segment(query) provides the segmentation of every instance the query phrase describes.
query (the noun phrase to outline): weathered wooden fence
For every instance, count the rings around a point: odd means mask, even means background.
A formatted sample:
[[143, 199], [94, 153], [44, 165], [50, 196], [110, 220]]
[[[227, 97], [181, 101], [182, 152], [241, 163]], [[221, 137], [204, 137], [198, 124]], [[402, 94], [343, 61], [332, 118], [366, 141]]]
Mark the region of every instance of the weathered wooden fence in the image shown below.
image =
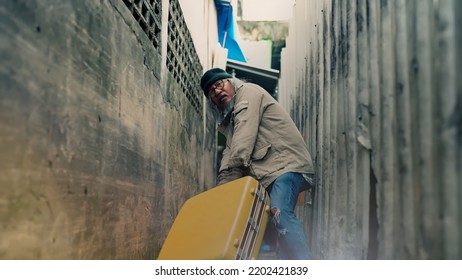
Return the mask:
[[313, 0], [297, 2], [290, 25], [287, 47], [283, 50], [281, 76], [279, 88], [280, 101], [290, 112], [303, 133], [316, 161], [317, 185], [313, 208], [306, 204], [297, 210], [309, 227], [311, 245], [316, 256], [322, 259], [462, 259], [462, 148], [462, 18], [462, 2], [457, 0], [380, 0]]

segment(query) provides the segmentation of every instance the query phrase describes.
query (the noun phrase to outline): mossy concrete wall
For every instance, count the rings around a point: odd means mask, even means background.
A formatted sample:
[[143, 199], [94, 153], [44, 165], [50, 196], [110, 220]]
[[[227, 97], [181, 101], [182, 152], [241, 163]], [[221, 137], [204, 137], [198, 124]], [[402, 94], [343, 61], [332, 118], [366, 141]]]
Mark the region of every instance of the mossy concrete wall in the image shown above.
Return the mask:
[[[166, 23], [162, 25], [162, 45], [155, 47], [122, 1], [43, 1], [20, 0], [0, 2], [0, 13], [0, 259], [130, 259], [155, 258], [177, 212], [186, 199], [215, 185], [215, 125], [206, 121], [210, 110], [205, 103], [203, 114], [198, 113], [168, 69], [164, 66], [161, 47], [166, 45]], [[162, 7], [161, 17], [162, 23], [168, 21], [165, 10], [169, 7]]]

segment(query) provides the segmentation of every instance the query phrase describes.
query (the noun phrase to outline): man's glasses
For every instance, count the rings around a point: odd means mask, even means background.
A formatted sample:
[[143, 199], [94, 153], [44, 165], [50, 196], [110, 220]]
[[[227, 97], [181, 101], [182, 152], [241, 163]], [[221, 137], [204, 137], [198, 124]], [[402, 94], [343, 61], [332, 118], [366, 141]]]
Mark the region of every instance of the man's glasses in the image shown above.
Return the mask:
[[223, 89], [224, 85], [224, 80], [219, 80], [215, 82], [211, 87], [208, 93], [208, 96], [211, 97], [215, 94], [215, 90], [218, 89], [220, 90]]

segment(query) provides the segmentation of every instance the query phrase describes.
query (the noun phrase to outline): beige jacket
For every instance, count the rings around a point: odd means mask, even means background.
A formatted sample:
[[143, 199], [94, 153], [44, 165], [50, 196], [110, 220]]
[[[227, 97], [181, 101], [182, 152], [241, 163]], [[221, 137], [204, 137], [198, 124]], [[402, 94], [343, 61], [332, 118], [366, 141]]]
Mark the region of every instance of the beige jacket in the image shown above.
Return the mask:
[[314, 173], [312, 160], [302, 137], [289, 115], [275, 99], [261, 87], [255, 84], [244, 82], [238, 79], [232, 79], [235, 88], [234, 107], [221, 123], [218, 129], [226, 138], [226, 146], [224, 151], [218, 178], [218, 185], [248, 174], [257, 179], [264, 187], [268, 187], [277, 177], [287, 172]]

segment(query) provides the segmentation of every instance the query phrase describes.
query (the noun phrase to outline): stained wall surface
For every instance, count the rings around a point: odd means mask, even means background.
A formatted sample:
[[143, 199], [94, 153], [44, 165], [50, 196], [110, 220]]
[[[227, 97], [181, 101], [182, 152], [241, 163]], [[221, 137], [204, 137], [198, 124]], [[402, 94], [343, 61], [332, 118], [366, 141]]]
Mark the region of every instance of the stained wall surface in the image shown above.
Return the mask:
[[461, 18], [462, 2], [455, 0], [404, 0], [400, 1], [350, 0], [314, 0], [310, 1], [297, 1], [290, 24], [287, 46], [283, 51], [280, 85], [280, 99], [300, 128], [315, 158], [317, 183], [313, 205], [308, 200], [296, 210], [305, 222], [315, 257], [324, 259], [462, 259], [462, 116], [462, 23]]
[[156, 258], [163, 241], [182, 203], [188, 198], [215, 185], [216, 160], [215, 124], [207, 120], [211, 112], [200, 91], [199, 78], [203, 71], [178, 2], [157, 0], [55, 1], [18, 0], [1, 2], [0, 11], [0, 259], [143, 259]]

